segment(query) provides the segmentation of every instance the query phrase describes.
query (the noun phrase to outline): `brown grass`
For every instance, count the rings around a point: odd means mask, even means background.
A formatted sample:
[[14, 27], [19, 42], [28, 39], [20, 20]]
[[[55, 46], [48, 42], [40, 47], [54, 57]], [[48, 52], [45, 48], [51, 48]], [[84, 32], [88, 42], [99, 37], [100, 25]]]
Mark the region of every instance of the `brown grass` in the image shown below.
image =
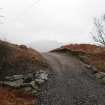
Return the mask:
[[72, 44], [63, 46], [62, 47], [51, 51], [52, 52], [57, 52], [61, 53], [59, 52], [67, 53], [74, 56], [84, 62], [91, 65], [95, 66], [98, 70], [98, 71], [102, 71], [105, 72], [105, 48], [99, 46], [88, 44]]
[[75, 45], [67, 45], [63, 47], [71, 50], [74, 52], [78, 52], [78, 56], [85, 62], [94, 66], [97, 68], [98, 68], [99, 71], [104, 71], [105, 73], [105, 48], [100, 47], [95, 45], [86, 44], [82, 44], [78, 45], [79, 44]]
[[35, 72], [37, 70], [42, 69], [46, 67], [47, 67], [46, 61], [45, 60], [41, 54], [35, 50], [34, 50], [30, 48], [25, 47], [27, 46], [21, 45], [17, 45], [2, 41], [0, 41], [0, 79], [4, 77], [5, 76], [10, 75], [23, 73], [30, 72]]
[[30, 95], [20, 92], [16, 90], [3, 88], [1, 86], [0, 91], [0, 105], [36, 105], [37, 103], [37, 102], [36, 99], [37, 101], [36, 97], [34, 97]]

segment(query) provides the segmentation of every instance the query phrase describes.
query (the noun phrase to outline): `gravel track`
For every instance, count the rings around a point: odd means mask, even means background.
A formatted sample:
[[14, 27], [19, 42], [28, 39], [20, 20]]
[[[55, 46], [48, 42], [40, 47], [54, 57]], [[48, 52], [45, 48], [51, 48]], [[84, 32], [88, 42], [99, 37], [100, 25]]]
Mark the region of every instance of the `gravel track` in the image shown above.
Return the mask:
[[46, 84], [43, 86], [41, 94], [39, 97], [39, 105], [105, 105], [105, 87], [104, 85], [100, 85], [96, 80], [94, 76], [91, 72], [91, 70], [87, 69], [83, 63], [75, 58], [71, 56], [65, 55], [67, 54], [51, 53], [50, 53], [43, 54], [46, 59], [47, 59], [48, 63], [49, 64], [51, 68], [49, 71], [49, 78]]

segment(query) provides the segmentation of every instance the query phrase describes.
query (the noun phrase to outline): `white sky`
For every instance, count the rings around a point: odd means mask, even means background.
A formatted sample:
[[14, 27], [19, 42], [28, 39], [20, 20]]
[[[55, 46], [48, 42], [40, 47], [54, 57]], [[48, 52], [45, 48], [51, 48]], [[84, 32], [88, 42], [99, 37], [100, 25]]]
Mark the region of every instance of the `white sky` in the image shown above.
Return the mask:
[[1, 10], [0, 9], [1, 15], [5, 15], [5, 19], [1, 18], [1, 22], [4, 22], [4, 24], [0, 24], [0, 37], [2, 38], [6, 38], [7, 40], [19, 43], [27, 43], [31, 41], [46, 40], [56, 40], [60, 42], [82, 43], [87, 42], [85, 43], [90, 43], [92, 42], [91, 35], [88, 33], [92, 30], [93, 24], [93, 18], [96, 17], [101, 16], [104, 12], [105, 14], [105, 0], [39, 0], [39, 2], [36, 1], [38, 0], [0, 0], [0, 8], [4, 8]]

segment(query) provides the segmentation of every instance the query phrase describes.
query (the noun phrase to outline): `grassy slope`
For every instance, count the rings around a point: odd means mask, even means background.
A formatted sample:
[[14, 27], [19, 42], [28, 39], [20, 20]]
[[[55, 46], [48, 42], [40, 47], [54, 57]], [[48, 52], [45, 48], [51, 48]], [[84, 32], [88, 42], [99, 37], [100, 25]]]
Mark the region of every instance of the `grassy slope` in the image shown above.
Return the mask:
[[[45, 69], [46, 71], [47, 66], [46, 62], [42, 55], [38, 52], [37, 51], [30, 48], [25, 47], [27, 46], [21, 45], [17, 45], [6, 42], [0, 40], [0, 80], [4, 79], [2, 78], [8, 75], [20, 74], [30, 72], [36, 72], [34, 71], [41, 69]], [[36, 97], [32, 97], [32, 96], [26, 93], [23, 93], [22, 91], [6, 88], [5, 88], [1, 86], [0, 87], [0, 105], [36, 105], [37, 98]]]
[[25, 93], [20, 92], [22, 91], [12, 90], [14, 89], [10, 90], [12, 89], [6, 89], [5, 87], [5, 89], [1, 87], [0, 90], [0, 105], [36, 105], [37, 101], [35, 97], [32, 97], [32, 96]]
[[[66, 45], [62, 47], [63, 50], [62, 51], [66, 52], [75, 56], [84, 62], [88, 64], [90, 64], [96, 67], [96, 69], [97, 67], [99, 71], [104, 71], [105, 73], [105, 48], [100, 47], [95, 45], [85, 44], [69, 44], [71, 45]], [[53, 51], [58, 51], [62, 49], [57, 49], [59, 50], [55, 50]]]
[[19, 74], [29, 72], [33, 72], [37, 70], [42, 69], [46, 67], [47, 67], [46, 61], [44, 59], [40, 53], [35, 50], [34, 50], [30, 48], [25, 47], [27, 46], [22, 45], [18, 46], [20, 45], [11, 44], [7, 42], [0, 41], [0, 79], [5, 76], [8, 75]]

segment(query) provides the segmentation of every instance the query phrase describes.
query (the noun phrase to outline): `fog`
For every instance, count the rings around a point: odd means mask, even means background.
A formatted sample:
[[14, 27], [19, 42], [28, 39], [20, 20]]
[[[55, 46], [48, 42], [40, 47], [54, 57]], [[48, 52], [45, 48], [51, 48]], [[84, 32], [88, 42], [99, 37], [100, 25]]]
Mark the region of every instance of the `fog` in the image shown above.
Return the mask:
[[59, 42], [58, 42], [54, 40], [39, 40], [41, 41], [36, 41], [25, 44], [29, 47], [31, 47], [41, 52], [47, 52], [60, 47], [64, 44]]
[[0, 0], [0, 8], [4, 8], [0, 10], [0, 14], [4, 16], [0, 18], [0, 23], [4, 24], [0, 24], [0, 38], [9, 41], [17, 43], [22, 43], [22, 44], [41, 41], [42, 40], [53, 40], [58, 42], [59, 43], [93, 43], [92, 36], [91, 38], [90, 32], [92, 31], [93, 27], [93, 19], [94, 17], [98, 17], [105, 13], [105, 0]]

